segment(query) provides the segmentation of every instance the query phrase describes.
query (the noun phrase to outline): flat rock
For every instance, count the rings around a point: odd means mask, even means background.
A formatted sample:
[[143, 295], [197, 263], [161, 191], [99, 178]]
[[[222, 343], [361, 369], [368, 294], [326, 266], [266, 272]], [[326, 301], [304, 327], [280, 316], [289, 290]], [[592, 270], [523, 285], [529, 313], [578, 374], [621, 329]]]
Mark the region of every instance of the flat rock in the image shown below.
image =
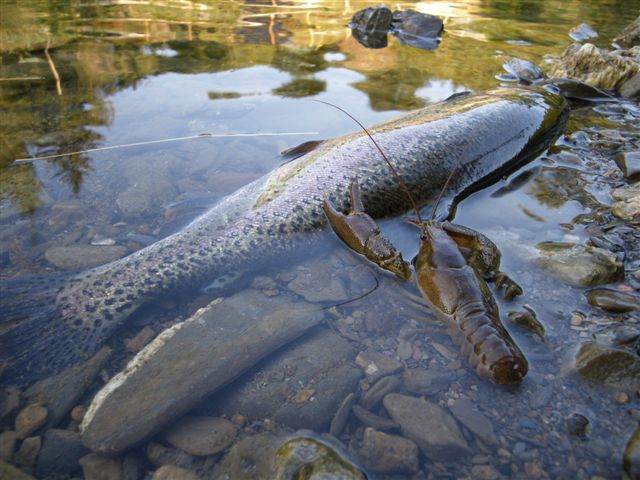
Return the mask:
[[16, 417], [15, 424], [15, 431], [18, 438], [23, 439], [40, 428], [45, 424], [48, 414], [47, 410], [41, 403], [32, 403], [21, 410]]
[[628, 351], [619, 349], [602, 346], [595, 342], [591, 341], [582, 344], [575, 358], [575, 369], [584, 377], [592, 381], [620, 389], [634, 390], [638, 388], [638, 379], [640, 379], [640, 357]]
[[231, 422], [223, 418], [211, 417], [188, 416], [179, 420], [177, 424], [165, 432], [163, 436], [168, 443], [192, 455], [199, 456], [213, 455], [227, 448], [233, 441], [237, 433], [237, 427]]
[[378, 472], [401, 473], [415, 473], [418, 469], [418, 448], [416, 444], [410, 440], [398, 436], [386, 434], [370, 428], [365, 429], [360, 456], [363, 460], [364, 466], [373, 471]]
[[336, 272], [336, 270], [327, 265], [317, 264], [318, 268], [305, 268], [296, 269], [296, 276], [292, 281], [288, 283], [288, 288], [295, 293], [301, 296], [307, 301], [312, 303], [325, 302], [333, 302], [338, 303], [349, 299], [349, 293], [346, 286], [344, 278]]
[[623, 264], [614, 253], [596, 247], [560, 242], [541, 242], [535, 246], [542, 255], [535, 260], [537, 265], [558, 278], [568, 283], [579, 286], [593, 286], [612, 282], [620, 278], [623, 274]]
[[427, 370], [422, 368], [406, 369], [402, 374], [403, 385], [409, 392], [419, 395], [429, 395], [437, 393], [447, 386], [451, 379], [449, 373], [442, 373], [431, 370]]
[[403, 369], [404, 365], [397, 360], [386, 355], [373, 350], [365, 351], [359, 353], [355, 360], [356, 364], [362, 369], [370, 383], [376, 382], [376, 381], [385, 376], [393, 374]]
[[582, 44], [574, 43], [565, 50], [560, 60], [550, 68], [548, 74], [552, 77], [562, 77], [581, 81], [595, 87], [610, 90], [616, 90], [629, 79], [640, 72], [640, 65], [628, 58], [610, 53], [589, 43]]
[[574, 41], [581, 42], [589, 39], [598, 37], [598, 33], [588, 24], [584, 23], [581, 24], [573, 28], [569, 31], [569, 35]]
[[36, 471], [39, 478], [58, 475], [70, 475], [79, 471], [81, 467], [79, 461], [82, 457], [88, 454], [89, 450], [82, 444], [79, 433], [70, 430], [54, 429], [48, 429], [45, 434], [41, 450], [38, 458]]
[[585, 294], [589, 303], [606, 311], [614, 313], [622, 313], [636, 310], [640, 310], [640, 296], [635, 295], [606, 288], [597, 288], [588, 291]]
[[461, 397], [450, 406], [450, 409], [456, 419], [486, 444], [490, 446], [497, 445], [498, 441], [492, 425], [485, 415], [479, 411], [474, 403], [469, 398]]
[[286, 348], [276, 353], [228, 387], [203, 403], [202, 409], [209, 414], [217, 415], [225, 414], [228, 418], [238, 413], [250, 419], [269, 418], [295, 429], [308, 428], [321, 431], [327, 429], [342, 400], [350, 393], [356, 391], [361, 375], [361, 371], [352, 365], [355, 353], [349, 342], [329, 330], [320, 330], [302, 338]]
[[82, 467], [83, 474], [85, 480], [123, 480], [122, 458], [115, 458], [94, 453], [91, 453], [82, 457], [79, 462]]
[[71, 366], [58, 374], [35, 383], [25, 391], [24, 396], [32, 403], [38, 402], [44, 405], [49, 413], [45, 427], [51, 427], [57, 425], [77, 403], [80, 398], [93, 383], [96, 377], [111, 356], [112, 351], [107, 347], [103, 347], [91, 358], [85, 362]]
[[200, 477], [192, 471], [182, 468], [168, 465], [164, 465], [154, 472], [151, 480], [199, 480]]
[[416, 443], [427, 457], [433, 461], [444, 462], [459, 460], [461, 456], [469, 455], [470, 451], [466, 441], [455, 421], [446, 411], [437, 405], [424, 399], [392, 393], [386, 396], [383, 401], [384, 406], [391, 417], [400, 424], [403, 435]]
[[60, 269], [71, 271], [78, 271], [87, 269], [105, 264], [123, 257], [128, 253], [127, 247], [116, 245], [104, 246], [82, 245], [75, 245], [73, 246], [54, 246], [47, 249], [45, 253], [45, 257], [48, 262]]
[[322, 320], [323, 312], [317, 306], [289, 300], [284, 296], [266, 297], [254, 291], [244, 291], [227, 299], [213, 302], [188, 319], [167, 329], [136, 355], [126, 368], [112, 379], [95, 397], [84, 418], [81, 427], [83, 441], [94, 451], [105, 453], [119, 452], [151, 435], [184, 414], [208, 395], [229, 383], [268, 354], [298, 337]]

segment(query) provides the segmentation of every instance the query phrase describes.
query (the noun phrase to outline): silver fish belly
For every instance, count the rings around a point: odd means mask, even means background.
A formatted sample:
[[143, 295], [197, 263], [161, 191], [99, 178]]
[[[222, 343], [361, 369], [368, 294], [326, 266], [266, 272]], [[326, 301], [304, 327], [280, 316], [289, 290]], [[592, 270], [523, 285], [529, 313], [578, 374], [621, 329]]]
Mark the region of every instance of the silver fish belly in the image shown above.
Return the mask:
[[[369, 214], [375, 218], [403, 213], [410, 208], [406, 197], [372, 143], [361, 131], [322, 144], [315, 150], [282, 166], [263, 178], [239, 190], [179, 232], [117, 261], [59, 281], [44, 282], [35, 287], [26, 279], [11, 280], [0, 286], [0, 318], [11, 325], [0, 333], [0, 384], [24, 384], [57, 371], [90, 355], [142, 304], [176, 289], [198, 285], [240, 268], [250, 269], [262, 259], [271, 258], [321, 239], [327, 227], [321, 204], [326, 195], [340, 210], [347, 211], [349, 201], [348, 188], [352, 179], [357, 178]], [[438, 193], [452, 168], [458, 168], [450, 187], [457, 198], [492, 181], [533, 158], [550, 144], [563, 126], [567, 115], [567, 106], [562, 97], [542, 90], [511, 88], [465, 95], [405, 115], [369, 129], [407, 184], [417, 202], [424, 203]]]

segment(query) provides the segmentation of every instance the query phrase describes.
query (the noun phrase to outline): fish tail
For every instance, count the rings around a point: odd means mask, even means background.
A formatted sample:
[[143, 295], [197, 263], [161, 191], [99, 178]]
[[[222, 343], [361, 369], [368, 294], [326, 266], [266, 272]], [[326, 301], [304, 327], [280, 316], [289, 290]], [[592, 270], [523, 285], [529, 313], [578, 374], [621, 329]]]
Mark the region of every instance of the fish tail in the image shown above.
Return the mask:
[[29, 275], [0, 281], [0, 385], [24, 385], [43, 377], [56, 373], [66, 367], [82, 359], [82, 352], [77, 348], [82, 329], [72, 327], [65, 319], [56, 302], [57, 295], [68, 283], [71, 277], [68, 273], [67, 274]]

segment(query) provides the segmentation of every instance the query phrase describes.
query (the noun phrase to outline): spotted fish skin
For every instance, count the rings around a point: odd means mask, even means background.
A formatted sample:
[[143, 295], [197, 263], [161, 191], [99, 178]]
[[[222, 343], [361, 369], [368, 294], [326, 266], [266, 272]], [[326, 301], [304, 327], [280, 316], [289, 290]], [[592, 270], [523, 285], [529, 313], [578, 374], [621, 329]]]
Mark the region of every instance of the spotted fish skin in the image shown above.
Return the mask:
[[[51, 304], [35, 313], [26, 306], [22, 312], [15, 298], [20, 298], [20, 287], [3, 287], [15, 297], [10, 308], [5, 308], [0, 299], [0, 314], [9, 310], [18, 322], [15, 327], [0, 334], [0, 383], [23, 384], [61, 369], [94, 353], [139, 306], [158, 296], [186, 287], [195, 287], [238, 268], [250, 268], [262, 259], [271, 258], [317, 241], [324, 236], [326, 224], [322, 203], [325, 196], [340, 210], [346, 212], [349, 207], [348, 187], [352, 179], [357, 178], [368, 213], [375, 218], [403, 213], [410, 209], [409, 202], [374, 145], [362, 131], [323, 143], [314, 151], [283, 165], [267, 176], [239, 190], [179, 232], [119, 260], [72, 277], [59, 288], [50, 288]], [[532, 159], [550, 144], [565, 123], [568, 108], [562, 97], [542, 90], [511, 88], [465, 95], [405, 115], [369, 129], [406, 183], [418, 203], [422, 204], [435, 196], [453, 168], [457, 169], [449, 190], [459, 197]]]

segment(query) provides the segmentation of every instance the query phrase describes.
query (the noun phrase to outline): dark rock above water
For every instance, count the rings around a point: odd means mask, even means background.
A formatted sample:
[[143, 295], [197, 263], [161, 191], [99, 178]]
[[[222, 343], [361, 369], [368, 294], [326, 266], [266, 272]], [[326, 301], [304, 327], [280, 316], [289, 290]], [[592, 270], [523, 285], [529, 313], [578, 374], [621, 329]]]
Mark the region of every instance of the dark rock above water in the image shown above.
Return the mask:
[[438, 17], [408, 9], [391, 13], [390, 9], [384, 6], [376, 6], [357, 11], [349, 25], [352, 29], [354, 37], [364, 46], [370, 48], [382, 48], [387, 46], [387, 34], [391, 32], [404, 45], [408, 45], [429, 50], [437, 48], [443, 28], [443, 21]]

